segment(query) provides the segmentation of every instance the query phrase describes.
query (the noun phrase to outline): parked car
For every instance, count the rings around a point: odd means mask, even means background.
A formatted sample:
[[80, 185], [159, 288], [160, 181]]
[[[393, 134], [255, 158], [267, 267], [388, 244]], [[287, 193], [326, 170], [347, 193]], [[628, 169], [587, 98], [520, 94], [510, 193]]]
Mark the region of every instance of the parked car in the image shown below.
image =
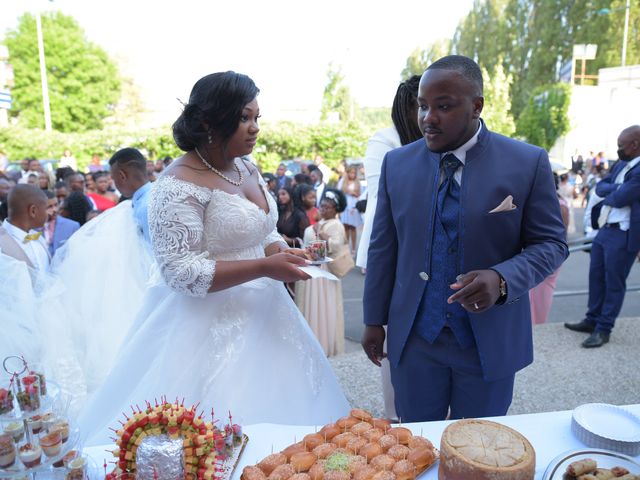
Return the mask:
[[[281, 163], [285, 165], [287, 169], [285, 173], [286, 176], [292, 177], [301, 172], [301, 163], [306, 163], [300, 159], [289, 159], [287, 160], [283, 160]], [[313, 163], [309, 161], [308, 163]]]
[[[58, 160], [52, 159], [43, 159], [39, 161], [43, 168], [43, 170], [49, 173], [54, 173], [57, 167]], [[21, 162], [10, 162], [7, 167], [6, 173], [10, 175], [15, 172], [21, 172]]]

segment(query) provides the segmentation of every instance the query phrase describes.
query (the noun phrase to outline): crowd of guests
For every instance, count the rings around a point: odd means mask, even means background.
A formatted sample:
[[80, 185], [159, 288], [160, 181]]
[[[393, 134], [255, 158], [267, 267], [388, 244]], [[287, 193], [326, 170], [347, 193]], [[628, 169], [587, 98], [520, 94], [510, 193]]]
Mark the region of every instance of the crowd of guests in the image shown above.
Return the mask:
[[357, 248], [357, 230], [363, 223], [362, 214], [366, 205], [366, 187], [358, 180], [359, 167], [342, 164], [333, 170], [326, 166], [322, 157], [317, 155], [313, 163], [299, 162], [300, 173], [288, 176], [286, 164], [280, 164], [275, 173], [263, 172], [263, 177], [269, 192], [276, 201], [279, 209], [278, 231], [291, 247], [302, 247], [305, 229], [316, 224], [322, 217], [320, 206], [328, 190], [339, 191], [347, 203], [337, 213], [348, 240], [351, 254], [355, 259]]
[[290, 293], [328, 356], [344, 352], [344, 318], [341, 283], [339, 279], [354, 267], [357, 248], [358, 229], [363, 223], [362, 214], [365, 206], [366, 190], [358, 178], [358, 166], [341, 164], [334, 171], [328, 167], [321, 156], [317, 155], [312, 163], [299, 162], [300, 173], [288, 175], [286, 164], [280, 164], [274, 173], [263, 172], [263, 178], [270, 193], [278, 205], [278, 217], [277, 230], [291, 248], [302, 248], [317, 240], [327, 241], [327, 254], [331, 262], [320, 267], [331, 273], [335, 278], [314, 278], [310, 280], [287, 285]]
[[[47, 171], [39, 160], [30, 158], [24, 159], [20, 162], [20, 170], [0, 171], [0, 220], [7, 231], [11, 231], [11, 222], [7, 220], [13, 205], [13, 221], [30, 227], [24, 231], [40, 235], [50, 259], [55, 253], [82, 225], [126, 199], [130, 199], [134, 192], [127, 191], [126, 182], [118, 189], [112, 175], [124, 172], [116, 165], [103, 165], [98, 156], [94, 156], [85, 171], [78, 170], [76, 160], [67, 149], [54, 171]], [[143, 169], [139, 185], [153, 180], [172, 160], [168, 157], [155, 162], [147, 161], [136, 149], [122, 149], [139, 156], [138, 161]], [[47, 213], [23, 222], [14, 219], [28, 216], [29, 207], [41, 205]], [[45, 268], [48, 263], [43, 261], [41, 266]]]
[[[37, 159], [23, 159], [20, 170], [0, 172], [0, 219], [6, 232], [14, 234], [12, 247], [23, 246], [14, 249], [0, 242], [0, 250], [5, 253], [10, 250], [38, 270], [48, 271], [54, 255], [83, 225], [127, 199], [133, 199], [134, 215], [145, 239], [149, 241], [146, 225], [146, 208], [140, 212], [136, 209], [136, 196], [148, 191], [151, 184], [171, 161], [169, 157], [155, 161], [146, 160], [136, 149], [123, 149], [115, 154], [106, 166], [95, 155], [84, 170], [80, 170], [70, 151], [66, 151], [54, 171], [47, 171]], [[366, 196], [366, 189], [359, 180], [357, 167], [341, 165], [335, 170], [330, 169], [319, 154], [312, 163], [300, 162], [300, 173], [292, 175], [282, 163], [274, 174], [263, 172], [266, 189], [273, 197], [278, 207], [278, 231], [292, 248], [303, 248], [310, 241], [320, 239], [327, 241], [328, 256], [336, 259], [335, 265], [322, 266], [339, 280], [318, 279], [286, 285], [328, 356], [344, 352], [344, 324], [341, 283], [339, 279], [353, 267], [357, 244], [357, 230], [363, 223], [361, 213], [355, 205]], [[133, 179], [129, 163], [134, 158], [138, 171]], [[25, 235], [36, 240], [25, 247]]]

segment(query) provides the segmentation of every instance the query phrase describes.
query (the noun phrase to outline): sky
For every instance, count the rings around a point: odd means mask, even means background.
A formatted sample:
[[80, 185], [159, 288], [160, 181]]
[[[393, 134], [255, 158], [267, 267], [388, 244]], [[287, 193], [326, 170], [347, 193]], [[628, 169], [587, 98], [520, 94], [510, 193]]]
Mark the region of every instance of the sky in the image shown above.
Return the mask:
[[259, 100], [263, 119], [295, 118], [298, 111], [319, 111], [329, 63], [340, 66], [354, 98], [359, 105], [373, 107], [390, 106], [407, 58], [416, 47], [426, 48], [435, 40], [452, 37], [458, 24], [472, 7], [472, 0], [368, 0], [323, 0], [319, 2], [304, 0], [183, 0], [179, 2], [139, 0], [116, 0], [98, 2], [94, 0], [3, 0], [0, 4], [0, 33], [15, 27], [21, 13], [56, 9], [75, 18], [84, 29], [89, 40], [103, 47], [117, 63], [122, 73], [132, 78], [140, 90], [144, 103], [159, 122], [172, 121], [180, 111], [179, 99], [187, 102], [192, 85], [205, 74], [229, 69], [248, 74], [260, 88]]

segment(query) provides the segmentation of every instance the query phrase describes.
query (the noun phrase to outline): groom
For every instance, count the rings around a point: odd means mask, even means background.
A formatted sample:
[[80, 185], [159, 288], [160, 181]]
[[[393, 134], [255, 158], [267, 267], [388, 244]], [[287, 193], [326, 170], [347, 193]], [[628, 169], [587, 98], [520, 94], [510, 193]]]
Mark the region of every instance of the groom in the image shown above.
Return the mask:
[[364, 335], [361, 343], [370, 360], [379, 366], [385, 334], [382, 325], [387, 325], [389, 358], [398, 414], [406, 422], [455, 418], [505, 415], [511, 402], [515, 372], [532, 363], [533, 352], [528, 291], [559, 267], [569, 254], [548, 157], [543, 149], [490, 132], [480, 118], [484, 103], [482, 76], [477, 63], [463, 56], [447, 56], [433, 63], [423, 74], [418, 91], [418, 121], [425, 138], [387, 153], [382, 167], [364, 291]]

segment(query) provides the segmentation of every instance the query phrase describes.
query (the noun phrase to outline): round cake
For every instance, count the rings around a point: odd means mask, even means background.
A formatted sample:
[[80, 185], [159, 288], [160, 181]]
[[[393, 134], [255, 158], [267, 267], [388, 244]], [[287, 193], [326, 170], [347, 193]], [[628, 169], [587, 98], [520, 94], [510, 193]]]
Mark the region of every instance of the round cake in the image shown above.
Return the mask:
[[535, 471], [535, 452], [529, 441], [517, 431], [498, 423], [484, 420], [469, 419], [458, 421], [449, 425], [444, 431], [441, 439], [440, 460], [438, 475], [439, 480], [533, 480]]

